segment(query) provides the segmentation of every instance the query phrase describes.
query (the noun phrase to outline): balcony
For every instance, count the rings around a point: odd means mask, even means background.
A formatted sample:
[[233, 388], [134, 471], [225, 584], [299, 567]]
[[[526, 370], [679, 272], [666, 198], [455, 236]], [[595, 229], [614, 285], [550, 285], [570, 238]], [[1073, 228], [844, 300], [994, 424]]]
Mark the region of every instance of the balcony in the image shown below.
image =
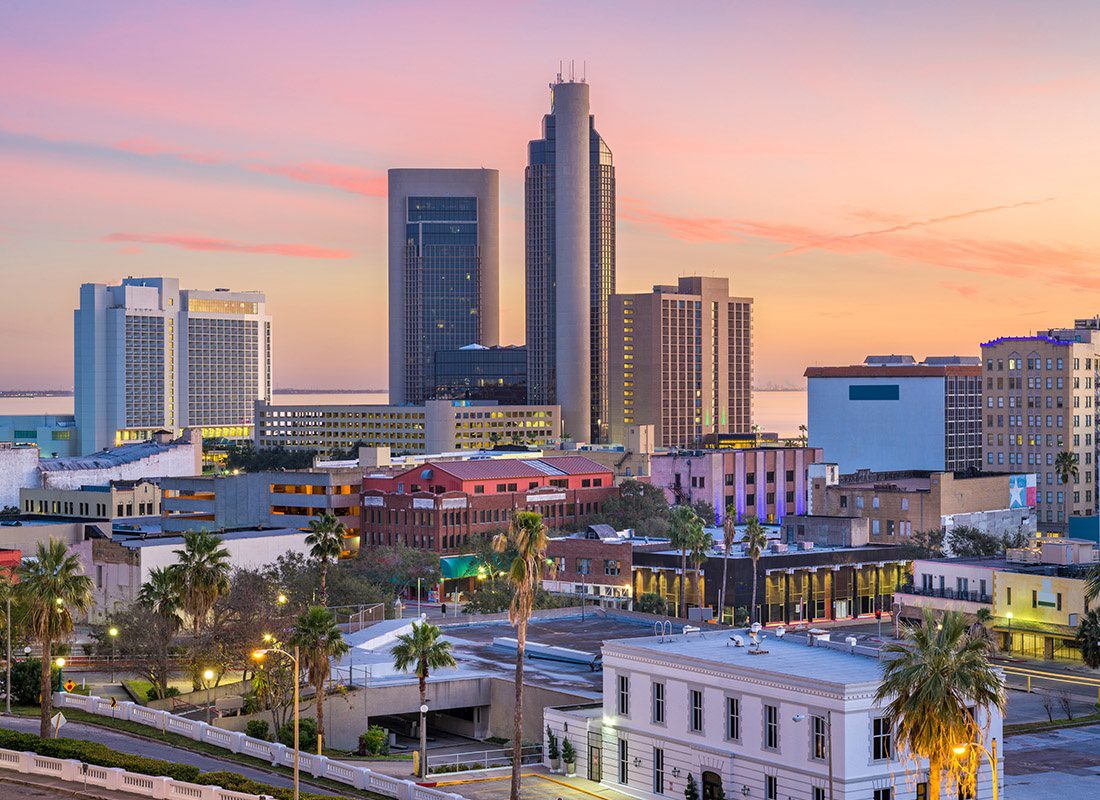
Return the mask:
[[946, 588], [942, 589], [921, 587], [917, 587], [912, 584], [908, 584], [898, 589], [899, 593], [931, 598], [938, 598], [950, 600], [957, 600], [987, 605], [992, 605], [992, 599], [990, 595], [974, 591], [962, 591]]

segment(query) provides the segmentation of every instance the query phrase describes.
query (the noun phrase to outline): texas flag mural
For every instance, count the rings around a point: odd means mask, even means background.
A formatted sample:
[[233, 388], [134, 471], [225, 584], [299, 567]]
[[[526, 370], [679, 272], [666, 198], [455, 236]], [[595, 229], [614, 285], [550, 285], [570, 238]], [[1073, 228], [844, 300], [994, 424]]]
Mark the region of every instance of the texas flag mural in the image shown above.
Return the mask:
[[1010, 478], [1010, 508], [1019, 508], [1032, 507], [1036, 506], [1037, 484], [1037, 474], [1012, 474]]

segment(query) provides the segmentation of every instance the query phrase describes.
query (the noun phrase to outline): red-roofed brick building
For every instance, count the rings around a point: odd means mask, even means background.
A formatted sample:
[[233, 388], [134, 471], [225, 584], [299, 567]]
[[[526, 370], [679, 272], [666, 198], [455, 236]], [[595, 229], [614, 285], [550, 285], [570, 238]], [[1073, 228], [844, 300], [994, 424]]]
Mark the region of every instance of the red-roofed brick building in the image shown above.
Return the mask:
[[363, 480], [362, 547], [401, 544], [449, 554], [468, 552], [470, 536], [505, 529], [517, 511], [534, 511], [542, 514], [549, 529], [573, 529], [582, 518], [599, 512], [605, 500], [616, 493], [613, 470], [578, 455], [546, 458], [474, 460], [450, 462], [432, 462], [392, 474], [367, 475]]

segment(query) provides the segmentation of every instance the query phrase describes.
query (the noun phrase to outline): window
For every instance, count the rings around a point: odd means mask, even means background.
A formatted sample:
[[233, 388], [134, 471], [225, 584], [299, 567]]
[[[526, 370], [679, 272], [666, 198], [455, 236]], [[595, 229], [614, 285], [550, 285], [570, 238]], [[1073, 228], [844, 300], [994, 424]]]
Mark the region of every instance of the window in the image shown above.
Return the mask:
[[812, 789], [812, 800], [826, 800], [826, 791], [825, 787], [815, 786]]
[[629, 714], [629, 676], [625, 675], [618, 675], [618, 713], [625, 716]]
[[916, 786], [916, 791], [915, 800], [928, 800], [928, 792], [929, 790], [927, 782], [919, 782]]
[[825, 717], [817, 715], [811, 716], [811, 757], [816, 760], [824, 760], [827, 756], [827, 727]]
[[604, 572], [605, 576], [616, 576], [620, 575], [620, 566], [618, 560], [604, 560]]
[[777, 750], [779, 746], [778, 741], [779, 736], [778, 707], [771, 705], [764, 705], [764, 749]]
[[693, 732], [702, 732], [703, 728], [703, 696], [701, 690], [690, 690], [690, 730]]
[[893, 791], [892, 787], [887, 787], [885, 788], [874, 789], [873, 794], [873, 800], [893, 800]]
[[558, 556], [553, 558], [554, 564], [554, 571], [560, 573], [565, 572], [566, 568], [566, 558], [563, 556]]
[[657, 724], [664, 724], [665, 720], [665, 683], [655, 683], [652, 685], [653, 695], [653, 715], [652, 713], [653, 722]]
[[777, 800], [778, 796], [778, 785], [777, 776], [773, 775], [765, 775], [765, 800]]
[[741, 737], [741, 726], [740, 703], [739, 698], [732, 697], [728, 697], [726, 701], [726, 710], [727, 724], [726, 737], [731, 740], [739, 741]]
[[664, 790], [664, 752], [662, 748], [655, 748], [653, 750], [653, 791], [657, 794], [663, 794]]
[[577, 573], [581, 575], [586, 575], [590, 574], [591, 568], [591, 560], [587, 558], [577, 558]]
[[629, 761], [628, 744], [627, 739], [618, 739], [618, 778], [620, 783], [624, 785], [628, 783], [629, 771]]
[[872, 720], [872, 758], [877, 761], [890, 759], [892, 754], [891, 729], [890, 719], [887, 717], [879, 717]]

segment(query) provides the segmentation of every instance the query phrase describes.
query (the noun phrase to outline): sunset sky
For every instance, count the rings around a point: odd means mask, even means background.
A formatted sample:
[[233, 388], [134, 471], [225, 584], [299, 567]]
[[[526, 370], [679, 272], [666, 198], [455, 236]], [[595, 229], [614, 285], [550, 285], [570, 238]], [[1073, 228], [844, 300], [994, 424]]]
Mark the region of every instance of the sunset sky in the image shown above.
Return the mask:
[[349, 2], [68, 2], [7, 0], [0, 16], [0, 388], [72, 386], [72, 313], [82, 281], [115, 282], [128, 275], [176, 275], [187, 288], [265, 289], [275, 322], [276, 386], [383, 387], [386, 373], [385, 171], [391, 167], [492, 167], [501, 170], [503, 340], [523, 342], [523, 173], [527, 140], [537, 137], [560, 59], [585, 66], [598, 128], [614, 152], [619, 192], [618, 287], [637, 292], [686, 274], [728, 275], [735, 294], [755, 297], [756, 384], [797, 384], [809, 364], [853, 363], [869, 352], [976, 353], [983, 338], [1019, 334], [1100, 312], [1100, 3], [932, 2]]

